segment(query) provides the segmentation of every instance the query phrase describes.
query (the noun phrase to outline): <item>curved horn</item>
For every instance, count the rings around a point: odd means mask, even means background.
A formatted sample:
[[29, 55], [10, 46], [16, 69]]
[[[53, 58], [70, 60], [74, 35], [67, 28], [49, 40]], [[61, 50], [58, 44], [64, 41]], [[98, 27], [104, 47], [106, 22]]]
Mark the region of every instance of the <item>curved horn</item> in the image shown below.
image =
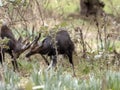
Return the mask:
[[35, 43], [40, 39], [41, 35], [41, 33], [39, 33], [38, 37], [35, 37]]
[[34, 40], [30, 43], [26, 45], [23, 49], [24, 50], [28, 49], [32, 44], [37, 43], [37, 42], [40, 38], [41, 37], [41, 33], [39, 33], [38, 37], [36, 36]]
[[22, 41], [23, 44], [27, 43], [25, 42], [32, 36], [28, 36], [24, 41]]
[[18, 39], [19, 42], [22, 42], [22, 38], [21, 35]]

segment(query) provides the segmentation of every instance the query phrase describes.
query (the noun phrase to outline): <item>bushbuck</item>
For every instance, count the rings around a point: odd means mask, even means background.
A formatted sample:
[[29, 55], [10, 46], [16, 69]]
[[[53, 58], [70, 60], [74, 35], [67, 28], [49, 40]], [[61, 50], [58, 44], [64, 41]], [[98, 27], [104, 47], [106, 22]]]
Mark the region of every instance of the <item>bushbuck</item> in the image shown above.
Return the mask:
[[[73, 73], [75, 76], [74, 68], [73, 59], [73, 55], [72, 57], [74, 49], [74, 45], [67, 31], [65, 30], [61, 30], [57, 32], [55, 36], [55, 40], [53, 40], [52, 36], [48, 36], [41, 42], [40, 43], [37, 39], [36, 41], [32, 46], [30, 50], [26, 55], [26, 57], [30, 57], [32, 55], [37, 54], [46, 55], [50, 56], [51, 60], [51, 63], [48, 68], [49, 69], [53, 66], [55, 66], [57, 62], [57, 54], [59, 54], [66, 55], [69, 59], [70, 64], [72, 65]], [[47, 62], [46, 60], [47, 64], [50, 64]]]
[[2, 65], [3, 62], [5, 57], [4, 54], [7, 53], [10, 55], [13, 60], [12, 61], [13, 68], [14, 72], [16, 70], [18, 70], [18, 65], [16, 60], [20, 55], [22, 53], [30, 47], [30, 45], [34, 42], [30, 43], [26, 43], [25, 45], [25, 43], [27, 39], [23, 41], [21, 37], [19, 37], [18, 41], [13, 34], [11, 30], [12, 29], [8, 29], [10, 28], [6, 25], [2, 25], [1, 29], [1, 33], [0, 34], [2, 39], [6, 38], [5, 37], [9, 39], [8, 44], [7, 42], [8, 49], [4, 48], [2, 48], [0, 47], [1, 50], [0, 55], [0, 61]]

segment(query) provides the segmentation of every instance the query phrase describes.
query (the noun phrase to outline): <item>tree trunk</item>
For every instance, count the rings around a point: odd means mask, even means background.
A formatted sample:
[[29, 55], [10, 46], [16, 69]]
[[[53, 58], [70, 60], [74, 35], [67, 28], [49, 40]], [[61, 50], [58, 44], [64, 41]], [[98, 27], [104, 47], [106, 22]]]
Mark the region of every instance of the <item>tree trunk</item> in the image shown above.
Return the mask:
[[102, 14], [103, 10], [104, 4], [102, 1], [98, 0], [80, 0], [80, 7], [81, 9], [80, 14], [83, 15], [89, 16], [90, 15]]

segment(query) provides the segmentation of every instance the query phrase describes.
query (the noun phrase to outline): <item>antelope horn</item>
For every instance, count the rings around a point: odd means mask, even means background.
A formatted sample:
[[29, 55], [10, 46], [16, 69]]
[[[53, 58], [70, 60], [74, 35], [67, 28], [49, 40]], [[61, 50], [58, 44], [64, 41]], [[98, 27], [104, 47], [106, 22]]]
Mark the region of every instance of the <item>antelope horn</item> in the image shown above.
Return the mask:
[[24, 41], [22, 41], [23, 44], [32, 36], [28, 36]]
[[24, 48], [24, 50], [28, 49], [31, 45], [37, 42], [41, 36], [40, 32], [38, 37], [36, 36], [34, 40]]

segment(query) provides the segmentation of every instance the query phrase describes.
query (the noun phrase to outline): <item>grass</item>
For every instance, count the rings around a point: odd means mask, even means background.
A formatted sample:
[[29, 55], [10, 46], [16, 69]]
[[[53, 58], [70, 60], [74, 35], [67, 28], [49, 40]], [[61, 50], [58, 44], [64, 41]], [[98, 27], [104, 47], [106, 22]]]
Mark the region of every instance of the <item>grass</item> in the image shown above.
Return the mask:
[[[120, 1], [118, 0], [113, 0], [115, 1], [111, 0], [103, 0], [104, 3], [105, 1], [105, 5], [106, 5], [104, 9], [107, 13], [114, 14], [116, 15], [116, 11], [118, 14], [120, 10]], [[112, 5], [111, 6], [111, 4], [112, 4]]]
[[[30, 73], [30, 77], [26, 78], [18, 77], [19, 74], [15, 73], [8, 69], [6, 69], [4, 73], [5, 81], [0, 83], [1, 86], [0, 87], [1, 90], [13, 90], [20, 89], [31, 90], [33, 89], [36, 90], [40, 89], [45, 90], [102, 90], [100, 89], [105, 90], [119, 90], [120, 88], [119, 86], [120, 82], [119, 77], [120, 79], [120, 73], [118, 72], [109, 70], [101, 71], [100, 76], [97, 71], [97, 73], [89, 72], [88, 74], [82, 75], [81, 74], [81, 78], [76, 77], [72, 77], [72, 75], [66, 72], [67, 73], [63, 73], [63, 68], [61, 67], [59, 67], [57, 71], [51, 70], [50, 71], [42, 70], [37, 67], [33, 65], [33, 70], [31, 74]], [[24, 83], [23, 87], [22, 85]], [[20, 87], [22, 86], [22, 88]], [[21, 81], [22, 80], [24, 81]]]
[[[3, 68], [0, 68], [1, 69], [1, 73], [2, 79], [0, 82], [0, 90], [16, 90], [21, 89], [30, 90], [34, 89], [35, 90], [120, 90], [120, 78], [119, 65], [116, 65], [116, 63], [112, 63], [113, 61], [118, 62], [119, 59], [114, 58], [116, 57], [112, 51], [114, 50], [114, 47], [108, 45], [108, 50], [103, 50], [99, 48], [99, 50], [96, 49], [97, 45], [101, 46], [100, 45], [100, 42], [98, 45], [96, 42], [97, 29], [95, 23], [90, 23], [90, 21], [85, 21], [82, 19], [70, 19], [68, 20], [64, 20], [60, 21], [60, 23], [56, 25], [53, 25], [54, 29], [56, 29], [60, 27], [68, 28], [70, 34], [72, 38], [72, 40], [77, 39], [79, 38], [73, 38], [77, 35], [74, 31], [74, 28], [80, 26], [83, 30], [83, 35], [87, 34], [86, 35], [86, 38], [83, 39], [89, 44], [92, 49], [89, 49], [87, 45], [87, 58], [82, 58], [82, 49], [81, 42], [77, 42], [80, 46], [80, 51], [77, 55], [79, 56], [74, 56], [75, 71], [77, 76], [75, 77], [72, 76], [72, 70], [69, 63], [67, 59], [63, 59], [62, 63], [64, 64], [62, 65], [61, 66], [61, 62], [58, 62], [57, 70], [54, 70], [46, 71], [47, 66], [48, 65], [44, 64], [44, 60], [38, 55], [31, 57], [31, 61], [27, 61], [25, 57], [25, 53], [19, 57], [18, 61], [20, 70], [20, 72], [13, 72], [11, 67], [13, 65], [9, 64]], [[51, 0], [47, 7], [46, 3], [45, 6], [48, 10], [54, 10], [54, 12], [56, 12], [60, 13], [64, 12], [64, 15], [75, 12], [78, 10], [79, 5], [78, 0]], [[106, 4], [105, 8], [104, 8], [107, 13], [116, 13], [115, 11], [113, 12], [111, 8], [109, 0], [104, 0], [105, 4]], [[32, 35], [32, 31], [31, 29], [27, 32], [26, 32], [20, 28], [18, 29], [20, 34], [25, 37], [27, 33], [31, 35]], [[116, 0], [113, 1], [113, 4], [117, 7], [115, 7], [119, 12], [119, 9], [120, 1]], [[120, 51], [120, 41], [116, 39], [115, 46], [118, 52]], [[114, 25], [111, 25], [107, 26], [107, 31], [110, 32], [112, 31], [111, 27], [115, 27]], [[44, 31], [48, 30], [49, 29], [43, 26]], [[17, 38], [19, 36], [17, 32], [14, 32]], [[114, 40], [111, 39], [111, 45]], [[104, 35], [104, 33], [101, 28], [101, 31]], [[10, 61], [8, 57], [6, 59]], [[37, 35], [37, 33], [34, 34]]]
[[[64, 13], [66, 15], [71, 14], [69, 13], [79, 12], [80, 8], [79, 4], [79, 0], [73, 0], [75, 1], [69, 0], [51, 0], [48, 5], [46, 2], [45, 7], [49, 10], [55, 10], [55, 11], [60, 13], [58, 14]], [[119, 15], [120, 8], [119, 4], [120, 6], [120, 1], [118, 0], [113, 0], [115, 1], [111, 0], [100, 0], [102, 1], [106, 4], [105, 5], [104, 9], [106, 13], [117, 15], [116, 13], [118, 13]]]
[[[65, 13], [66, 14], [72, 13], [77, 10], [78, 10], [78, 7], [79, 3], [78, 2], [80, 1], [76, 0], [72, 1], [73, 0], [51, 0], [48, 5], [45, 5], [45, 7], [49, 10], [56, 10], [54, 11], [59, 12], [59, 14]], [[64, 7], [63, 8], [63, 6], [64, 6]]]

